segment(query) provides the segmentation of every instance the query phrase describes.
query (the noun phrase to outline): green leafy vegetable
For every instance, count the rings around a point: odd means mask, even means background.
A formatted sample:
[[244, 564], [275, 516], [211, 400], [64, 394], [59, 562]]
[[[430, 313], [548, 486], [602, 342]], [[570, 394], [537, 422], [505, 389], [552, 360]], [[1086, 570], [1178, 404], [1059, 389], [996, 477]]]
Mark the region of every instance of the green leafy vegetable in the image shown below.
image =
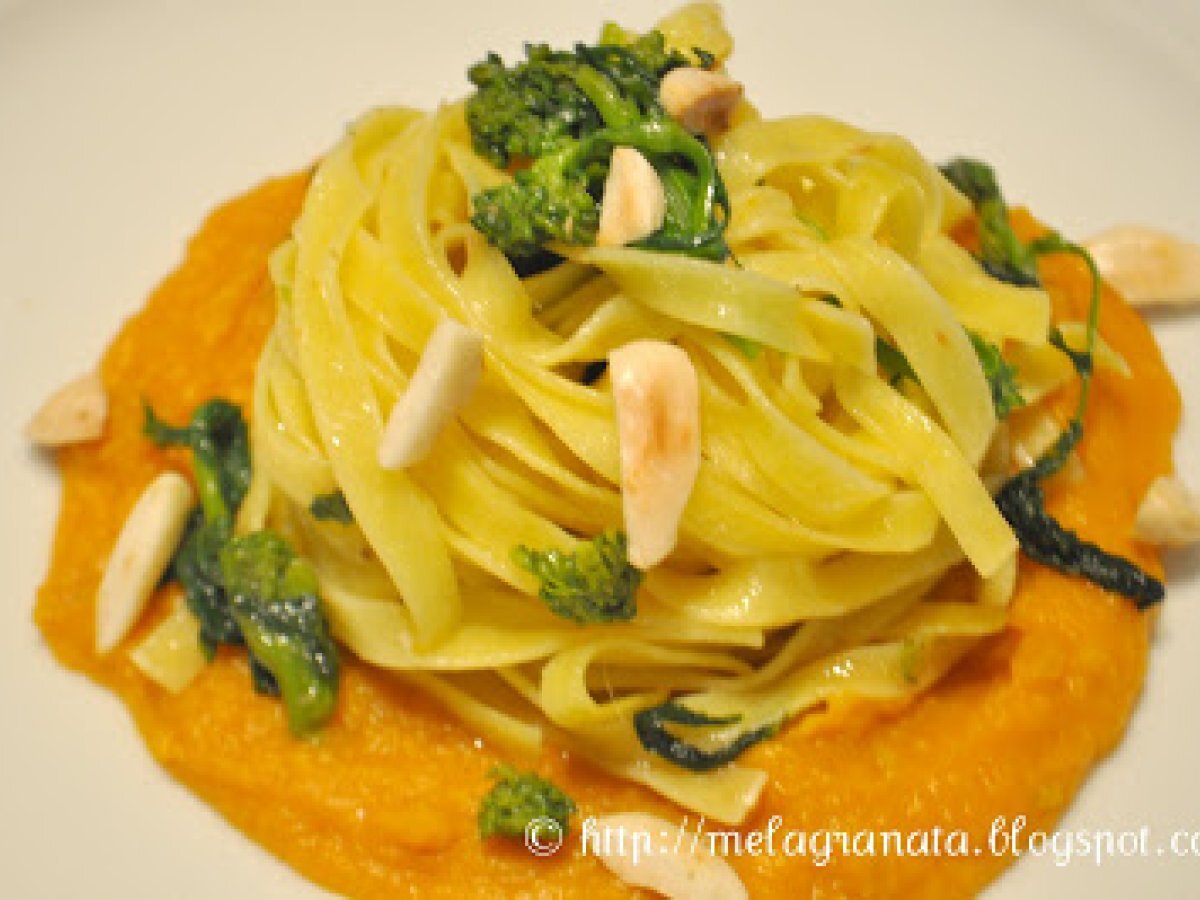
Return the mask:
[[[876, 360], [879, 367], [883, 373], [886, 381], [893, 387], [898, 387], [904, 379], [909, 379], [918, 384], [920, 383], [918, 376], [904, 353], [897, 347], [889, 341], [880, 336], [876, 336], [875, 343]], [[839, 298], [832, 294], [822, 294], [818, 299], [838, 308], [842, 308], [842, 304]]]
[[544, 45], [531, 45], [526, 48], [527, 63], [508, 68], [497, 54], [492, 53], [468, 70], [468, 79], [477, 89], [466, 105], [466, 117], [476, 151], [499, 167], [506, 167], [513, 158], [535, 158], [550, 154], [581, 138], [585, 133], [599, 129], [602, 123], [598, 112], [566, 72], [559, 71], [560, 64], [571, 60], [571, 54], [554, 52]]
[[192, 450], [193, 471], [200, 502], [199, 508], [194, 511], [171, 566], [171, 574], [183, 586], [189, 608], [199, 621], [201, 645], [210, 659], [219, 643], [242, 644], [240, 631], [231, 611], [221, 578], [219, 551], [232, 535], [235, 515], [248, 488], [251, 468], [246, 426], [238, 406], [220, 399], [215, 399], [198, 406], [185, 427], [172, 426], [160, 420], [149, 405], [145, 405], [144, 435], [160, 446], [182, 446]]
[[1034, 560], [1068, 574], [1083, 577], [1106, 589], [1130, 598], [1139, 609], [1145, 609], [1163, 599], [1166, 593], [1163, 584], [1132, 562], [1103, 550], [1096, 545], [1080, 538], [1075, 532], [1065, 528], [1045, 511], [1045, 502], [1039, 471], [1034, 467], [1021, 472], [1005, 483], [995, 499], [998, 507], [1017, 535], [1023, 552]]
[[208, 521], [199, 508], [193, 512], [179, 547], [171, 563], [170, 574], [183, 587], [188, 607], [199, 623], [200, 643], [206, 655], [211, 659], [220, 644], [243, 644], [240, 630], [234, 618], [224, 589], [219, 560], [219, 552], [232, 535], [232, 520], [221, 518]]
[[958, 158], [942, 167], [942, 171], [949, 181], [969, 199], [974, 206], [979, 220], [980, 256], [984, 268], [997, 279], [1020, 286], [1037, 286], [1036, 253], [1017, 237], [1010, 224], [1008, 209], [993, 171], [986, 163], [966, 158]]
[[540, 551], [519, 545], [512, 553], [516, 563], [536, 576], [540, 582], [539, 596], [555, 614], [579, 623], [594, 623], [631, 620], [636, 614], [636, 592], [643, 574], [628, 562], [626, 536], [620, 532], [607, 532], [599, 535], [573, 552], [554, 550]]
[[[1024, 405], [1024, 400], [1020, 393], [1016, 378], [1017, 372], [1003, 357], [998, 347], [975, 333], [966, 331], [979, 360], [985, 377], [988, 382], [997, 418], [1003, 419], [1014, 409]], [[876, 337], [877, 362], [887, 381], [895, 388], [906, 378], [920, 384], [919, 379], [906, 356], [896, 347], [881, 337]]]
[[318, 520], [336, 522], [342, 524], [351, 524], [354, 520], [353, 515], [348, 505], [344, 495], [339, 489], [330, 493], [319, 495], [312, 500], [309, 507], [310, 513]]
[[982, 263], [996, 277], [1019, 284], [1038, 285], [1036, 262], [1042, 254], [1063, 253], [1078, 256], [1090, 270], [1092, 286], [1084, 350], [1071, 350], [1057, 331], [1051, 333], [1050, 342], [1069, 357], [1080, 378], [1080, 394], [1074, 415], [1059, 439], [1034, 465], [1005, 482], [995, 497], [997, 507], [1013, 529], [1026, 556], [1065, 573], [1084, 577], [1103, 588], [1129, 597], [1141, 610], [1162, 600], [1165, 595], [1163, 584], [1130, 561], [1110, 553], [1080, 538], [1046, 512], [1042, 481], [1060, 471], [1083, 435], [1083, 419], [1089, 397], [1099, 313], [1100, 275], [1088, 251], [1053, 232], [1024, 245], [1009, 224], [1008, 212], [992, 169], [980, 161], [957, 159], [942, 169], [945, 174], [973, 203], [979, 216]]
[[1066, 528], [1046, 512], [1042, 482], [1062, 469], [1083, 435], [1083, 419], [1089, 396], [1094, 363], [1094, 347], [1098, 316], [1100, 278], [1093, 261], [1087, 251], [1053, 234], [1032, 244], [1038, 252], [1066, 252], [1081, 256], [1090, 269], [1093, 285], [1085, 349], [1079, 352], [1068, 347], [1057, 329], [1051, 334], [1051, 342], [1069, 357], [1079, 375], [1081, 388], [1075, 413], [1061, 436], [1037, 462], [1005, 483], [995, 497], [997, 507], [1013, 529], [1025, 554], [1034, 560], [1068, 574], [1084, 577], [1101, 587], [1127, 597], [1141, 610], [1165, 599], [1164, 585], [1133, 562], [1106, 551]]
[[661, 229], [637, 244], [649, 249], [720, 260], [729, 254], [724, 238], [729, 199], [708, 147], [665, 113], [657, 99], [658, 84], [669, 70], [690, 63], [685, 55], [665, 49], [664, 37], [654, 30], [628, 43], [578, 44], [570, 51], [551, 50], [547, 45], [527, 45], [525, 61], [507, 67], [495, 53], [471, 68], [467, 76], [477, 89], [466, 104], [466, 116], [476, 151], [500, 167], [519, 163], [512, 182], [482, 191], [473, 198], [472, 223], [514, 261], [536, 256], [551, 241], [585, 245], [593, 243], [600, 219], [598, 203], [614, 146], [638, 149], [656, 169], [666, 193], [666, 219]]
[[1017, 384], [1017, 370], [1004, 359], [998, 346], [983, 338], [974, 332], [967, 331], [990, 387], [994, 407], [997, 418], [1002, 419], [1006, 417], [1015, 409], [1026, 404]]
[[145, 419], [143, 433], [158, 446], [181, 446], [191, 449], [197, 485], [202, 506], [208, 519], [214, 519], [226, 514], [232, 515], [240, 505], [250, 483], [251, 471], [249, 444], [246, 425], [239, 407], [218, 397], [197, 407], [186, 426], [172, 426], [160, 420], [148, 404], [144, 404]]
[[581, 154], [572, 154], [569, 149], [541, 158], [532, 167], [517, 172], [512, 183], [482, 191], [473, 198], [472, 224], [508, 256], [515, 258], [529, 257], [538, 253], [544, 243], [554, 240], [572, 244], [589, 244], [594, 242], [599, 223], [599, 209], [589, 190], [588, 168], [595, 169], [597, 179], [602, 171], [599, 155], [593, 161]]
[[1068, 345], [1065, 338], [1060, 329], [1053, 327], [1050, 334], [1050, 343], [1068, 357], [1079, 374], [1087, 372], [1090, 378], [1093, 363], [1092, 353], [1088, 350], [1080, 351], [1074, 349]]
[[919, 384], [918, 376], [903, 352], [889, 342], [877, 336], [876, 341], [876, 355], [878, 364], [889, 384], [895, 387], [906, 377]]
[[232, 611], [253, 659], [268, 670], [282, 697], [293, 734], [308, 734], [326, 721], [334, 709], [339, 675], [338, 655], [320, 606], [316, 576], [308, 563], [298, 558], [283, 538], [266, 530], [230, 540], [220, 551], [221, 572]]
[[754, 744], [774, 735], [778, 729], [778, 725], [767, 725], [742, 733], [726, 746], [715, 750], [703, 750], [672, 733], [666, 726], [673, 724], [690, 727], [721, 726], [735, 724], [741, 716], [714, 717], [688, 709], [673, 701], [668, 702], [640, 711], [634, 715], [635, 732], [644, 748], [679, 766], [694, 771], [708, 771], [729, 763]]
[[522, 773], [508, 766], [498, 766], [491, 773], [497, 781], [481, 801], [478, 813], [478, 827], [481, 838], [485, 839], [496, 835], [518, 839], [529, 836], [527, 830], [532, 826], [538, 830], [538, 837], [543, 840], [561, 840], [569, 832], [569, 819], [576, 809], [574, 801], [556, 785], [532, 772]]
[[316, 581], [308, 565], [296, 559], [282, 538], [264, 531], [238, 539], [233, 536], [235, 517], [250, 483], [251, 463], [246, 425], [238, 406], [216, 398], [198, 407], [185, 427], [166, 424], [146, 404], [144, 434], [160, 446], [181, 446], [191, 449], [194, 476], [200, 500], [171, 563], [169, 574], [183, 586], [189, 610], [198, 618], [201, 646], [211, 659], [219, 644], [248, 645], [253, 687], [261, 693], [282, 694], [293, 732], [306, 732], [318, 726], [330, 713], [337, 686], [337, 658], [316, 594]]

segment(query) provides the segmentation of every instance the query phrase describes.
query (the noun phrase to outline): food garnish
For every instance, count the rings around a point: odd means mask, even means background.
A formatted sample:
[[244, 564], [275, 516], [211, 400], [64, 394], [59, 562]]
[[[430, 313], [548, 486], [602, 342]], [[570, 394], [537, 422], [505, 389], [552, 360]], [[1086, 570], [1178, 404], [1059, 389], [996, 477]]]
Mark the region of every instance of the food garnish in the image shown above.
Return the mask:
[[556, 785], [533, 772], [521, 772], [509, 766], [495, 767], [491, 774], [496, 780], [487, 794], [481, 800], [478, 813], [478, 828], [480, 837], [484, 839], [495, 836], [536, 841], [561, 841], [570, 832], [570, 816], [577, 810], [574, 801]]

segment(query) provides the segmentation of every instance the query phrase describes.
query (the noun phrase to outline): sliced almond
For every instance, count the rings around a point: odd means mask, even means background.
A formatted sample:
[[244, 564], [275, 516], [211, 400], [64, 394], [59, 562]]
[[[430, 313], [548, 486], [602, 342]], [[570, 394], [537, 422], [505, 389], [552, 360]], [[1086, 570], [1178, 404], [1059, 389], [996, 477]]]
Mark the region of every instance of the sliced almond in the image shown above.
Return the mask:
[[184, 532], [194, 501], [194, 493], [188, 481], [177, 473], [167, 472], [157, 476], [143, 492], [125, 520], [103, 574], [96, 601], [96, 625], [95, 644], [98, 654], [106, 654], [116, 647], [137, 621], [166, 570]]
[[1093, 237], [1085, 243], [1103, 277], [1133, 305], [1150, 305], [1200, 301], [1200, 246], [1180, 239], [1164, 231], [1143, 226], [1124, 225], [1112, 228]]
[[663, 560], [674, 548], [681, 519], [697, 477], [700, 463], [700, 421], [698, 376], [687, 354], [679, 347], [660, 341], [644, 340], [629, 343], [609, 353], [609, 370], [615, 403], [621, 466], [622, 502], [630, 563], [644, 570]]
[[483, 365], [483, 340], [480, 334], [449, 317], [443, 317], [431, 334], [406, 390], [393, 407], [378, 449], [378, 462], [384, 469], [399, 469], [415, 464], [426, 456], [444, 427], [470, 398], [481, 376]]
[[1178, 479], [1172, 476], [1160, 476], [1151, 483], [1137, 511], [1134, 527], [1134, 536], [1141, 541], [1171, 547], [1179, 547], [1200, 542], [1200, 511], [1196, 499]]
[[628, 885], [653, 891], [673, 900], [745, 900], [749, 896], [746, 887], [726, 860], [713, 854], [702, 832], [682, 832], [679, 826], [645, 813], [620, 813], [587, 820], [584, 825], [583, 843], [611, 872]]
[[96, 439], [103, 433], [108, 411], [108, 398], [99, 373], [90, 372], [72, 381], [53, 394], [42, 406], [26, 426], [25, 435], [31, 442], [44, 447], [58, 447]]
[[622, 246], [649, 236], [661, 228], [665, 219], [666, 205], [665, 189], [657, 173], [647, 159], [638, 150], [628, 147], [616, 147], [613, 151], [603, 194], [596, 242], [597, 246]]
[[662, 80], [659, 90], [660, 102], [668, 114], [693, 133], [712, 133], [727, 129], [734, 109], [743, 96], [743, 86], [723, 73], [692, 67], [681, 67], [671, 70]]

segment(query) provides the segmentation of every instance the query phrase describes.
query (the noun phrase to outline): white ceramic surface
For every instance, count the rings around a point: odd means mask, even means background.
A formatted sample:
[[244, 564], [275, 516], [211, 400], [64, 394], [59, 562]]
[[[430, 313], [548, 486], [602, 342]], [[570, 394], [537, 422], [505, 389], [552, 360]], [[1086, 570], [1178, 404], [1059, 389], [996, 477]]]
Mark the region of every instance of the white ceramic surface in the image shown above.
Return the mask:
[[[464, 68], [490, 48], [513, 54], [526, 37], [561, 42], [591, 35], [605, 17], [645, 27], [665, 3], [615, 2], [331, 0], [0, 0], [0, 398], [1, 556], [8, 584], [0, 614], [0, 894], [13, 898], [316, 897], [320, 893], [232, 830], [150, 761], [121, 706], [104, 691], [56, 666], [30, 619], [34, 593], [46, 566], [58, 495], [54, 473], [19, 438], [23, 423], [50, 389], [93, 363], [118, 327], [180, 258], [184, 241], [211, 207], [269, 175], [301, 168], [337, 138], [344, 123], [369, 106], [391, 101], [427, 106], [465, 91]], [[1018, 0], [802, 3], [730, 0], [727, 13], [739, 46], [731, 66], [766, 113], [823, 111], [868, 127], [903, 132], [934, 159], [965, 152], [993, 162], [1011, 200], [1031, 205], [1045, 219], [1078, 237], [1122, 220], [1155, 223], [1200, 241], [1200, 7], [1184, 1]], [[1064, 828], [1151, 829], [1163, 841], [1173, 829], [1200, 830], [1196, 688], [1200, 680], [1200, 590], [1196, 555], [1171, 558], [1173, 587], [1156, 636], [1147, 691], [1121, 750], [1090, 779]], [[994, 897], [1190, 897], [1200, 892], [1200, 858], [1152, 857], [1056, 867], [1050, 858], [1025, 860], [988, 894]], [[1178, 469], [1199, 487], [1200, 310], [1191, 316], [1158, 317], [1154, 323], [1189, 406], [1177, 447]]]

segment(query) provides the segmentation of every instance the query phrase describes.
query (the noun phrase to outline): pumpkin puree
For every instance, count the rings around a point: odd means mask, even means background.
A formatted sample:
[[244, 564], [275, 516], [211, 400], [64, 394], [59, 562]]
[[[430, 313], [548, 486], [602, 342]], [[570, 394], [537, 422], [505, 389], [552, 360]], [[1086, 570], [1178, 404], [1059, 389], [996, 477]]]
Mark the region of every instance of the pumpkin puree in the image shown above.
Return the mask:
[[[474, 815], [498, 756], [426, 697], [379, 671], [346, 657], [338, 713], [317, 742], [291, 738], [279, 702], [253, 693], [243, 657], [225, 652], [177, 697], [142, 677], [122, 650], [102, 659], [93, 653], [93, 604], [100, 573], [128, 509], [156, 471], [188, 463], [178, 451], [161, 451], [140, 436], [143, 397], [169, 420], [184, 421], [195, 405], [218, 394], [247, 405], [257, 355], [273, 319], [273, 297], [264, 266], [266, 254], [286, 236], [303, 198], [307, 178], [299, 175], [267, 183], [215, 212], [189, 246], [186, 259], [121, 331], [102, 362], [112, 410], [104, 439], [59, 453], [64, 489], [52, 562], [36, 606], [36, 621], [58, 658], [122, 696], [155, 759], [251, 837], [316, 883], [353, 896], [629, 896], [629, 891], [579, 847], [577, 824], [566, 846], [554, 858], [536, 859], [514, 842], [479, 842]], [[1142, 686], [1148, 643], [1148, 622], [1128, 601], [1023, 560], [1009, 628], [986, 642], [936, 688], [902, 708], [847, 702], [806, 718], [748, 753], [746, 761], [771, 773], [763, 801], [746, 828], [763, 830], [772, 816], [782, 817], [782, 830], [871, 830], [964, 829], [983, 847], [994, 817], [1025, 815], [1031, 829], [1050, 829], [1094, 763], [1117, 744]], [[1134, 511], [1151, 478], [1168, 471], [1180, 400], [1153, 338], [1136, 313], [1106, 290], [1100, 330], [1133, 368], [1132, 380], [1098, 371], [1081, 452], [1086, 481], [1050, 485], [1050, 507], [1069, 527], [1159, 573], [1157, 557], [1128, 536]], [[998, 873], [1012, 858], [836, 857], [825, 866], [782, 852], [780, 831], [774, 853], [731, 858], [753, 897], [960, 897], [972, 894]], [[641, 809], [678, 823], [681, 811], [642, 788], [611, 778], [549, 747], [534, 764], [576, 798], [582, 816]], [[1041, 271], [1061, 317], [1084, 319], [1090, 282], [1077, 259], [1045, 258]], [[161, 596], [124, 647], [132, 646], [171, 605]], [[1073, 388], [1054, 400], [1066, 422], [1075, 397]], [[1018, 213], [1018, 227], [1027, 237], [1038, 229], [1032, 218]]]

